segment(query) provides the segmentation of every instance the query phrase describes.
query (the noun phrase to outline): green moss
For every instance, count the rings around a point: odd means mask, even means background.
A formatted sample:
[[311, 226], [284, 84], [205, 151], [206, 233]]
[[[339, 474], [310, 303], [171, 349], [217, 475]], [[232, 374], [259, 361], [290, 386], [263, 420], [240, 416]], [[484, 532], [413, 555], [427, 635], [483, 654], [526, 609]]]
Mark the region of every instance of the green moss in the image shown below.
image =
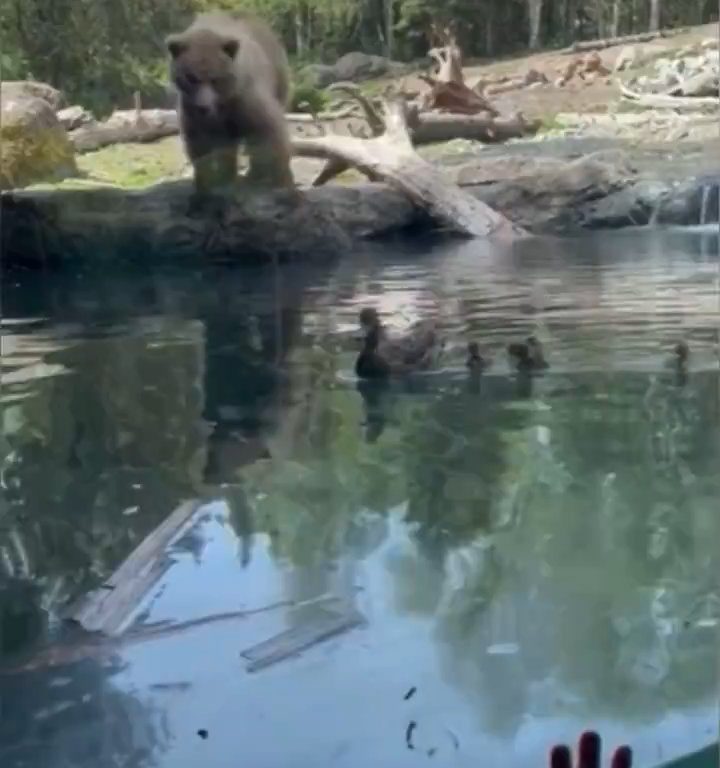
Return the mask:
[[300, 112], [318, 113], [325, 110], [330, 100], [329, 95], [323, 90], [318, 88], [313, 85], [302, 80], [298, 80], [293, 84], [290, 103], [291, 111]]
[[73, 150], [65, 133], [60, 128], [35, 129], [30, 131], [24, 124], [11, 124], [2, 125], [0, 132], [0, 142], [2, 146], [2, 154], [0, 158], [0, 188], [4, 189], [22, 187], [41, 179], [61, 179], [77, 172], [73, 156]]
[[186, 173], [186, 160], [179, 137], [169, 137], [158, 141], [146, 144], [119, 144], [78, 156], [78, 165], [87, 180], [131, 188], [143, 187], [166, 179], [179, 178]]

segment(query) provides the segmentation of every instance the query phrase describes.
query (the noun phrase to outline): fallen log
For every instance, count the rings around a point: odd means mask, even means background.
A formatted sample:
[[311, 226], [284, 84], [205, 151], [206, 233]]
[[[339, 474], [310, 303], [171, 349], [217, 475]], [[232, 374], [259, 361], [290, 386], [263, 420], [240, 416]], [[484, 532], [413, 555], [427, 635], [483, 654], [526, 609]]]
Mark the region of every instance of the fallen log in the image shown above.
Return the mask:
[[501, 143], [513, 138], [534, 135], [541, 126], [541, 120], [527, 120], [520, 114], [508, 117], [489, 117], [485, 115], [472, 115], [444, 113], [417, 113], [409, 115], [408, 122], [413, 142], [416, 146], [459, 139], [480, 141], [484, 143]]
[[720, 106], [720, 97], [685, 97], [666, 94], [644, 94], [632, 91], [620, 82], [619, 87], [623, 98], [636, 104], [651, 109], [699, 110], [703, 108]]
[[638, 43], [649, 42], [661, 38], [666, 38], [687, 32], [688, 28], [678, 28], [676, 29], [667, 29], [650, 32], [633, 34], [601, 39], [586, 41], [578, 41], [562, 51], [563, 54], [572, 54], [597, 50], [602, 50], [611, 47]]
[[[303, 156], [327, 159], [332, 164], [333, 174], [341, 167], [355, 167], [373, 181], [382, 181], [406, 195], [412, 202], [426, 210], [441, 226], [464, 236], [513, 238], [525, 235], [524, 231], [499, 214], [446, 179], [443, 173], [418, 155], [413, 147], [408, 128], [405, 103], [400, 100], [386, 103], [385, 132], [368, 140], [343, 136], [331, 135], [315, 139], [302, 139], [293, 141], [294, 152]], [[327, 168], [321, 175], [323, 183], [332, 177]]]
[[70, 140], [77, 153], [81, 153], [94, 151], [106, 146], [121, 143], [146, 143], [177, 134], [179, 129], [178, 118], [175, 110], [122, 110], [114, 112], [106, 121], [84, 125], [68, 133]]
[[[176, 110], [154, 109], [152, 110], [121, 110], [114, 112], [106, 121], [85, 123], [69, 132], [69, 138], [76, 152], [81, 153], [91, 152], [113, 144], [130, 143], [147, 143], [179, 133], [179, 125]], [[356, 106], [352, 105], [338, 110], [316, 114], [302, 113], [289, 113], [285, 116], [290, 123], [304, 123], [333, 122], [353, 117], [356, 111]]]

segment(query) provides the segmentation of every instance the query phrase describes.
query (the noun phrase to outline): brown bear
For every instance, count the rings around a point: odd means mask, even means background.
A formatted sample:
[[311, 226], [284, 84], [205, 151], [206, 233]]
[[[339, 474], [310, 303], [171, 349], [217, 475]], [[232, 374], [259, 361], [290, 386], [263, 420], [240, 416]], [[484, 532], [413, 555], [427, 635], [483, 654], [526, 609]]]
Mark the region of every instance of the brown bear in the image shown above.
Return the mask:
[[290, 166], [291, 148], [285, 113], [289, 92], [289, 67], [286, 53], [280, 41], [265, 22], [249, 15], [212, 12], [199, 15], [185, 31], [168, 37], [166, 43], [171, 59], [171, 78], [178, 91], [178, 110], [181, 132], [186, 150], [194, 169], [195, 188], [198, 195], [205, 195], [220, 186], [232, 184], [237, 177], [239, 144], [244, 141], [250, 160], [248, 180], [275, 186], [294, 188]]

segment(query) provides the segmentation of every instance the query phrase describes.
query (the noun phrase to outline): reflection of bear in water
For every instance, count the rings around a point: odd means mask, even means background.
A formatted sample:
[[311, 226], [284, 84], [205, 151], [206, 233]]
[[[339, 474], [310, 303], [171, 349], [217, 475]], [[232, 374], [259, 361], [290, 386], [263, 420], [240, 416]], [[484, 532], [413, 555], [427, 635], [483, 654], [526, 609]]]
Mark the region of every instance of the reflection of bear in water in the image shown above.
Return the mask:
[[168, 37], [166, 44], [171, 57], [171, 77], [179, 92], [180, 127], [187, 153], [194, 167], [196, 191], [200, 194], [208, 193], [213, 187], [231, 184], [238, 175], [238, 143], [245, 141], [250, 159], [248, 179], [276, 186], [293, 187], [293, 180], [290, 168], [290, 138], [284, 114], [289, 92], [289, 75], [287, 57], [282, 45], [270, 28], [262, 21], [249, 16], [214, 12], [199, 15], [186, 31]]

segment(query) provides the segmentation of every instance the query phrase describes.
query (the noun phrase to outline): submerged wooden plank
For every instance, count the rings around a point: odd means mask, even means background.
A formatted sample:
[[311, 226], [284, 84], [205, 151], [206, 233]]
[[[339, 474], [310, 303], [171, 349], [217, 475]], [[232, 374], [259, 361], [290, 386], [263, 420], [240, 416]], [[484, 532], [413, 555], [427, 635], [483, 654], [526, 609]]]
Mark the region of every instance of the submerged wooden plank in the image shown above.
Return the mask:
[[167, 550], [170, 544], [182, 534], [198, 507], [197, 501], [183, 503], [162, 523], [144, 539], [98, 590], [94, 590], [77, 602], [67, 614], [66, 618], [78, 623], [87, 631], [100, 632], [109, 636], [117, 636], [123, 632], [132, 613], [153, 585], [172, 563]]
[[319, 610], [316, 617], [280, 633], [269, 639], [242, 651], [241, 655], [248, 661], [246, 668], [248, 672], [255, 672], [301, 652], [320, 642], [366, 623], [363, 615], [354, 608], [341, 608], [339, 605], [337, 609], [323, 608]]

